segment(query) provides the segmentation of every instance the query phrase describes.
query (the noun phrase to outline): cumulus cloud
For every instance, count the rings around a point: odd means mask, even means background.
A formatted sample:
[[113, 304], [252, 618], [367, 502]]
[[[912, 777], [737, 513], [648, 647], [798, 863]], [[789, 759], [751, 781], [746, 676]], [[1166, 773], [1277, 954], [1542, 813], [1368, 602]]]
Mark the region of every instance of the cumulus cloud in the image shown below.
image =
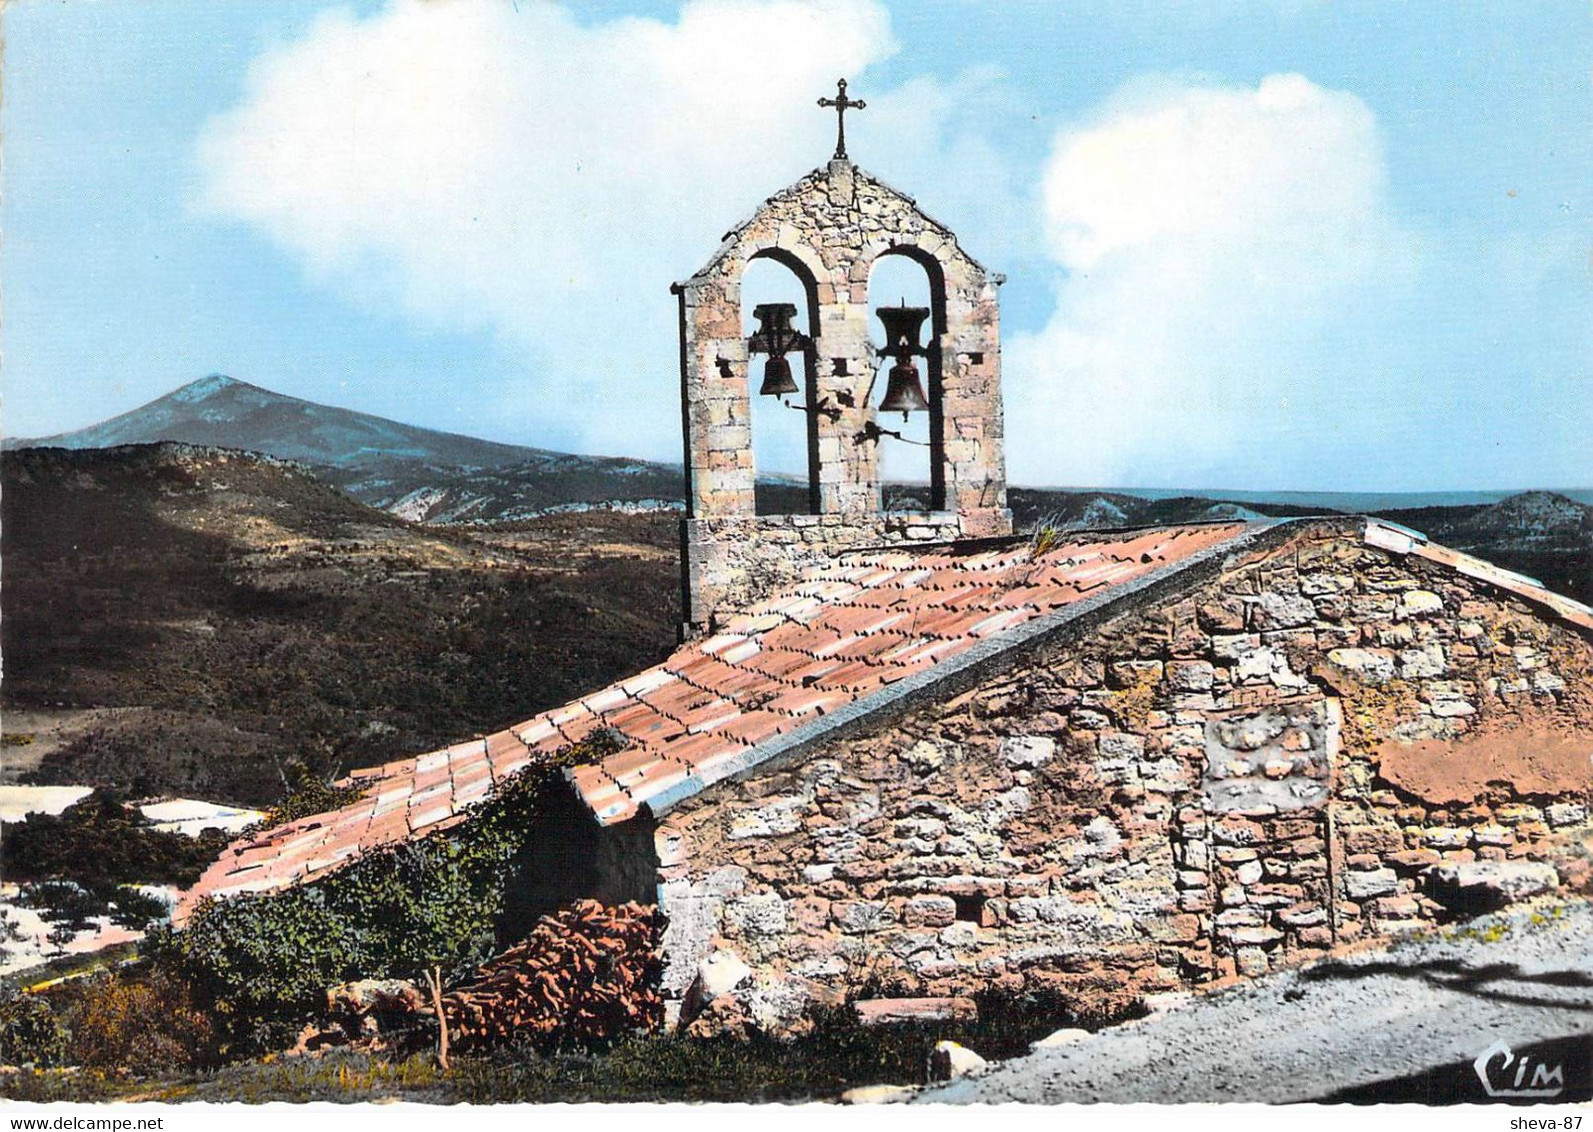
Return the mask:
[[1008, 336], [1006, 357], [1009, 472], [1018, 483], [1215, 486], [1256, 480], [1256, 468], [1274, 465], [1273, 488], [1301, 475], [1319, 481], [1308, 450], [1335, 419], [1355, 419], [1370, 377], [1328, 346], [1336, 330], [1408, 280], [1412, 253], [1385, 200], [1383, 158], [1374, 114], [1353, 94], [1324, 89], [1298, 74], [1276, 74], [1249, 88], [1162, 83], [1119, 94], [1092, 123], [1056, 134], [1040, 191], [1045, 246], [1059, 271], [1055, 311], [1042, 331]]
[[[690, 0], [673, 22], [634, 18], [584, 22], [558, 4], [491, 0], [398, 0], [372, 17], [326, 14], [303, 37], [256, 60], [241, 104], [209, 121], [199, 142], [204, 211], [259, 228], [294, 256], [318, 282], [382, 309], [396, 304], [427, 326], [497, 334], [522, 374], [502, 385], [485, 375], [439, 375], [438, 395], [475, 397], [484, 406], [476, 424], [506, 438], [666, 457], [679, 454], [674, 304], [666, 288], [708, 259], [723, 233], [770, 193], [827, 159], [833, 142], [833, 119], [813, 105], [843, 73], [854, 78], [895, 50], [888, 14], [869, 0]], [[941, 134], [929, 83], [920, 102], [897, 98], [893, 124], [931, 161]]]

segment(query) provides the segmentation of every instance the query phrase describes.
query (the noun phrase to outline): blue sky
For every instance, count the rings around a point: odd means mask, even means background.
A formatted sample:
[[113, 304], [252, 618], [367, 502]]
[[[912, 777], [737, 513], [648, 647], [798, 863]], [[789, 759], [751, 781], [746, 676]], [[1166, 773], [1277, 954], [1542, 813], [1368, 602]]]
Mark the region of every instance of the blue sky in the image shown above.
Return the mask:
[[[1593, 485], [1593, 281], [1588, 214], [1593, 173], [1592, 23], [1585, 3], [1514, 5], [1178, 2], [1163, 5], [702, 0], [689, 4], [367, 3], [24, 0], [4, 9], [4, 427], [9, 435], [37, 435], [90, 424], [214, 370], [296, 395], [509, 442], [671, 459], [679, 456], [672, 280], [689, 274], [754, 204], [826, 158], [834, 125], [812, 105], [845, 72], [871, 107], [847, 122], [852, 156], [952, 225], [975, 256], [1002, 272], [1009, 463], [1013, 482], [1276, 489], [1415, 490]], [[759, 460], [792, 470], [797, 448], [759, 413]], [[891, 300], [912, 281], [876, 280]]]

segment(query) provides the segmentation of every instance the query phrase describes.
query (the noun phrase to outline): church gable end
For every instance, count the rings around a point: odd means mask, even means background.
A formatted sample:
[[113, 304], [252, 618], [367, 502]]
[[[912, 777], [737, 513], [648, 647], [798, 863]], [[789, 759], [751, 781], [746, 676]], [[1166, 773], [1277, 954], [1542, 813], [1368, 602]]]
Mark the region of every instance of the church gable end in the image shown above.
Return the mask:
[[[1334, 525], [1309, 528], [1227, 566], [1221, 576], [1118, 616], [1098, 629], [1030, 649], [965, 693], [924, 703], [897, 720], [697, 797], [663, 816], [657, 834], [661, 907], [670, 918], [664, 982], [679, 1006], [712, 952], [728, 950], [755, 969], [740, 994], [768, 998], [774, 985], [797, 989], [790, 1002], [825, 986], [908, 996], [966, 995], [986, 986], [1059, 989], [1085, 1009], [1120, 1010], [1140, 995], [1270, 969], [1343, 943], [1444, 921], [1459, 911], [1439, 872], [1496, 862], [1543, 886], [1587, 881], [1573, 841], [1587, 832], [1593, 651], [1587, 636], [1508, 594], [1417, 558], [1399, 559]], [[1436, 778], [1429, 749], [1478, 741], [1498, 751], [1502, 771], [1462, 795], [1421, 785]], [[1578, 748], [1572, 777], [1547, 794], [1533, 760], [1547, 737]]]

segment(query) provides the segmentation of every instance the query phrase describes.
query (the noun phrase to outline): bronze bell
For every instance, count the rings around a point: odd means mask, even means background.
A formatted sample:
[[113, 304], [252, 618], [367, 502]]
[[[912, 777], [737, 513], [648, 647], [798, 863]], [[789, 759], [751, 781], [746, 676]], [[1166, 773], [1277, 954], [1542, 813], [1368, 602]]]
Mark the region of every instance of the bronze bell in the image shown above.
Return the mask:
[[901, 411], [905, 420], [909, 413], [928, 410], [929, 405], [924, 393], [918, 370], [911, 360], [903, 360], [892, 366], [888, 374], [887, 390], [879, 406], [880, 411]]
[[930, 313], [929, 308], [909, 307], [904, 303], [898, 306], [877, 308], [876, 313], [885, 327], [887, 345], [877, 352], [882, 356], [894, 356], [896, 361], [889, 371], [886, 393], [879, 406], [881, 411], [900, 411], [905, 419], [909, 413], [928, 410], [929, 406], [921, 381], [919, 371], [911, 359], [926, 352], [919, 344], [922, 325]]
[[798, 392], [798, 387], [794, 380], [790, 364], [784, 355], [772, 355], [766, 359], [763, 376], [763, 381], [759, 391], [760, 395], [769, 396], [784, 396]]
[[764, 303], [754, 307], [753, 314], [759, 325], [748, 340], [748, 352], [761, 352], [767, 355], [760, 394], [781, 397], [798, 392], [790, 364], [785, 355], [790, 349], [805, 350], [809, 340], [790, 325], [797, 312], [796, 305], [789, 303]]

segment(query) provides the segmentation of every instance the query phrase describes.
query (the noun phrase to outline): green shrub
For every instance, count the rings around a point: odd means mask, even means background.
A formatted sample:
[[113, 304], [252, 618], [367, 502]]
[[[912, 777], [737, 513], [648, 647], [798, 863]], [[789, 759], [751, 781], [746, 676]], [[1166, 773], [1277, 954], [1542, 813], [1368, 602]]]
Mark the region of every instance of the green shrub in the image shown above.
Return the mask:
[[72, 1063], [93, 1069], [124, 1070], [146, 1074], [205, 1067], [216, 1062], [216, 1043], [210, 1018], [196, 1003], [189, 988], [166, 972], [156, 970], [147, 972], [112, 972], [76, 982], [58, 992], [69, 1033], [68, 1051]]
[[18, 824], [8, 825], [0, 845], [0, 872], [9, 881], [71, 881], [86, 890], [106, 895], [119, 886], [140, 883], [168, 883], [183, 887], [192, 885], [226, 845], [226, 836], [208, 831], [198, 838], [155, 829], [142, 814], [126, 806], [111, 793], [97, 790], [57, 815], [34, 813]]
[[336, 787], [312, 772], [302, 760], [293, 760], [286, 769], [292, 780], [291, 790], [282, 800], [270, 807], [261, 819], [240, 831], [239, 836], [248, 836], [308, 816], [337, 810], [359, 799], [366, 792], [360, 787]]
[[69, 1032], [48, 1001], [36, 994], [14, 993], [0, 1000], [0, 1064], [12, 1066], [32, 1066], [48, 1068], [66, 1064]]
[[543, 765], [528, 770], [476, 808], [469, 819], [454, 829], [371, 853], [320, 882], [275, 893], [202, 902], [181, 931], [157, 930], [145, 949], [162, 966], [188, 981], [217, 1019], [225, 1054], [244, 1056], [284, 1047], [302, 1025], [322, 1011], [326, 987], [359, 978], [396, 977], [414, 979], [432, 968], [442, 967], [445, 982], [456, 981], [495, 951], [497, 920], [505, 905], [504, 881], [511, 861], [528, 844], [544, 794], [563, 767], [612, 752], [613, 740], [600, 735], [587, 743], [563, 750]]

